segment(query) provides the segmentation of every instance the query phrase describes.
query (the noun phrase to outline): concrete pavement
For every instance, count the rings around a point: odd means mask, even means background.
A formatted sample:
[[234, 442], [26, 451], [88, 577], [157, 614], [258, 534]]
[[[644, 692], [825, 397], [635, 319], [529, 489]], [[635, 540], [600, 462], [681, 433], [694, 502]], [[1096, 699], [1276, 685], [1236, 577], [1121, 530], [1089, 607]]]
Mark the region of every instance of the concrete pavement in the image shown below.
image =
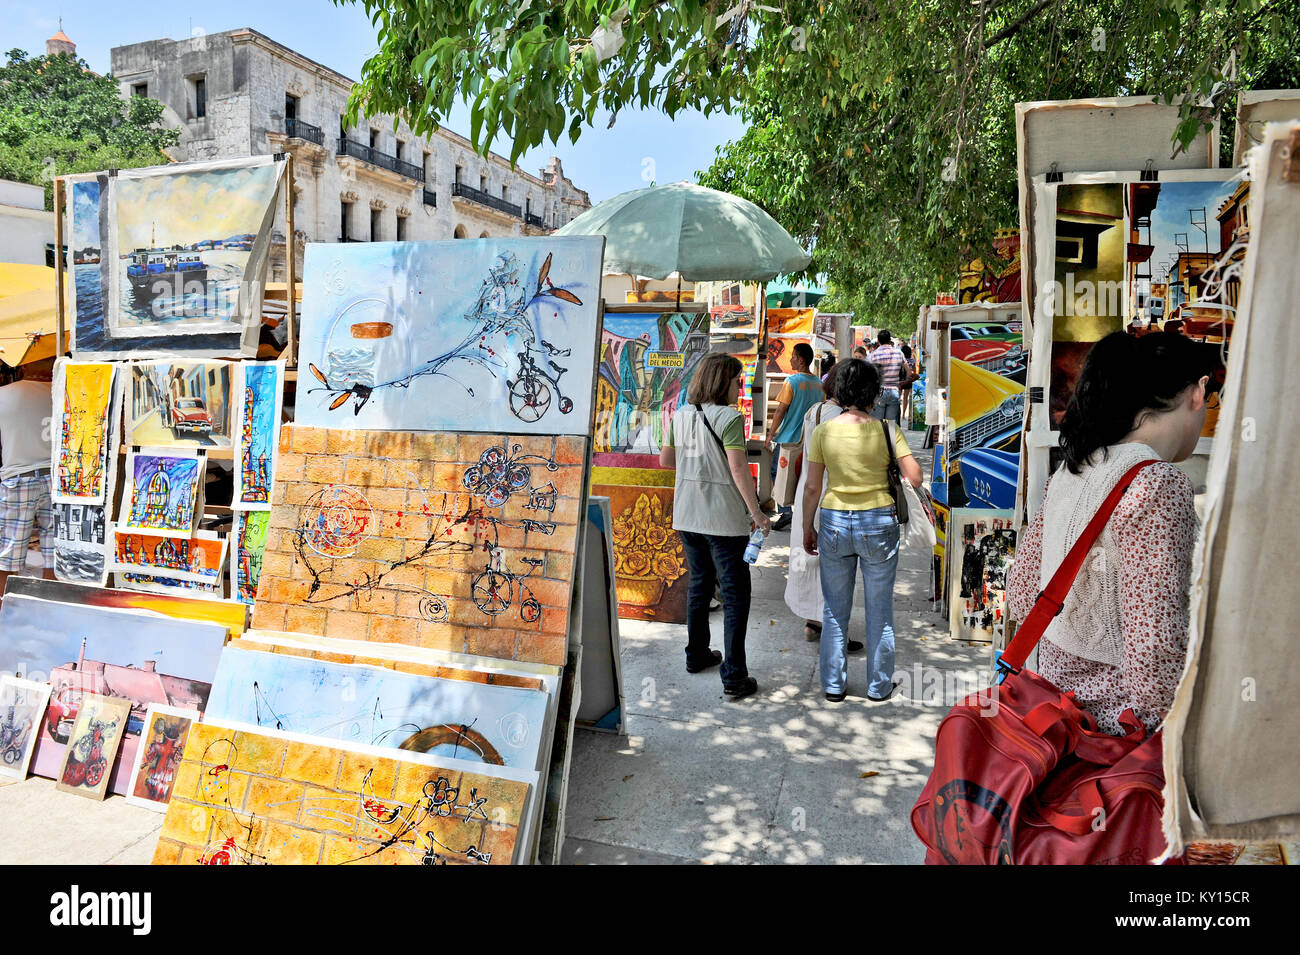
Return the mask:
[[[908, 673], [892, 700], [879, 704], [867, 701], [864, 654], [850, 654], [848, 698], [838, 705], [825, 700], [818, 674], [818, 644], [805, 641], [802, 622], [789, 611], [783, 600], [789, 534], [773, 534], [753, 571], [754, 598], [747, 641], [748, 668], [759, 684], [759, 694], [737, 702], [724, 698], [716, 669], [689, 676], [684, 669], [685, 626], [621, 620], [627, 737], [577, 730], [569, 792], [564, 859], [569, 862], [775, 863], [921, 863], [924, 853], [907, 817], [931, 770], [935, 730], [947, 711], [988, 670], [989, 646], [949, 640], [946, 621], [930, 610], [930, 554], [903, 548], [895, 594], [896, 670]], [[865, 616], [859, 577], [850, 637], [862, 639]], [[712, 613], [713, 647], [721, 647], [722, 615]], [[922, 435], [907, 435], [919, 449]]]

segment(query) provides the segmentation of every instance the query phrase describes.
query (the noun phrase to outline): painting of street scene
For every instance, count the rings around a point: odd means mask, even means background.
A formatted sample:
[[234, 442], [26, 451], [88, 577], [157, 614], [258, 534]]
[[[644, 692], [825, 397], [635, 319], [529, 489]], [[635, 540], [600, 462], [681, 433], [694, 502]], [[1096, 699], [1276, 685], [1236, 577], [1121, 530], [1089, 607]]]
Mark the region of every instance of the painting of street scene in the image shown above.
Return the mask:
[[128, 418], [127, 443], [131, 445], [174, 446], [231, 447], [232, 402], [238, 365], [221, 361], [157, 361], [131, 365], [126, 400]]

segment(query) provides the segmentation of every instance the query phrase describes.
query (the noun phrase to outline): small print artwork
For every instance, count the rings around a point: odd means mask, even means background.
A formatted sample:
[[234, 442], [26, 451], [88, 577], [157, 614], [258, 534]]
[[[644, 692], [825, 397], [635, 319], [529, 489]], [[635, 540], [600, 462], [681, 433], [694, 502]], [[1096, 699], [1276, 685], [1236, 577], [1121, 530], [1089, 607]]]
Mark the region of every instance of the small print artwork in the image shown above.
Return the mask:
[[776, 335], [811, 336], [813, 332], [813, 320], [817, 309], [809, 308], [774, 308], [767, 311], [767, 329], [769, 336]]
[[126, 376], [127, 445], [166, 447], [232, 447], [231, 428], [237, 364], [215, 361], [153, 361], [131, 365]]
[[978, 510], [959, 508], [951, 511], [948, 534], [949, 568], [949, 612], [951, 636], [956, 640], [991, 642], [998, 646], [1004, 645], [1007, 625], [1006, 592], [1007, 577], [1016, 553], [1017, 534], [1013, 526], [1014, 510]]
[[55, 521], [55, 575], [58, 580], [74, 583], [101, 585], [106, 582], [109, 562], [106, 554], [105, 537], [107, 524], [105, 507], [101, 505], [60, 503], [53, 505]]
[[811, 346], [811, 338], [770, 338], [767, 345], [766, 371], [770, 375], [790, 375], [795, 373], [792, 363], [794, 346], [802, 342]]
[[21, 679], [7, 675], [0, 675], [0, 768], [0, 779], [25, 779], [42, 720], [45, 714], [51, 691], [51, 684]]
[[151, 533], [155, 535], [189, 538], [194, 534], [197, 512], [201, 506], [201, 494], [206, 458], [201, 451], [187, 453], [182, 449], [144, 448], [128, 453], [127, 481], [122, 504], [123, 516], [118, 525], [121, 531]]
[[81, 697], [65, 753], [63, 764], [56, 781], [56, 789], [98, 800], [104, 799], [116, 755], [126, 731], [132, 704], [129, 699], [85, 693]]
[[142, 573], [146, 575], [209, 585], [219, 584], [224, 566], [227, 541], [225, 535], [206, 531], [198, 531], [189, 539], [148, 534], [115, 532], [113, 536], [114, 558], [113, 571], [120, 573]]
[[270, 510], [282, 406], [285, 366], [283, 360], [274, 362], [245, 362], [242, 366], [243, 382], [237, 402], [234, 507], [249, 510]]
[[128, 803], [164, 813], [171, 797], [186, 743], [193, 725], [201, 717], [198, 711], [154, 704], [148, 708], [141, 733], [140, 743], [126, 799]]
[[255, 602], [267, 540], [270, 513], [265, 511], [234, 511], [234, 544], [231, 549], [231, 565], [232, 597], [250, 606]]

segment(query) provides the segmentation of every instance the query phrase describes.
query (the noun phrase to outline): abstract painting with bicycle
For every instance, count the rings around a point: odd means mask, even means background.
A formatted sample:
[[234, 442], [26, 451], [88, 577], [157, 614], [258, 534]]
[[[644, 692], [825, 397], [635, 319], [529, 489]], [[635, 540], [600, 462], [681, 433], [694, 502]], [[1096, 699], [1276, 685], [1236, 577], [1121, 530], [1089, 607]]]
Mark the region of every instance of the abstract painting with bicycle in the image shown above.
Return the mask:
[[304, 375], [297, 408], [297, 422], [318, 427], [414, 431], [471, 430], [529, 434], [585, 434], [589, 429], [596, 349], [603, 238], [581, 236], [420, 242], [312, 245], [307, 248], [299, 363]]

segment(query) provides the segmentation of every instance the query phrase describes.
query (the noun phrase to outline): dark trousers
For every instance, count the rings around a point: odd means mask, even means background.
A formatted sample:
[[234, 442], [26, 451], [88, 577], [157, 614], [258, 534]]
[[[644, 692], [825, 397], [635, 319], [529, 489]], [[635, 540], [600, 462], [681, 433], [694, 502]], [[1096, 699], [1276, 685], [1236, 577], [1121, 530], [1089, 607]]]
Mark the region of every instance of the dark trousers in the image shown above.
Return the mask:
[[688, 642], [686, 650], [687, 663], [707, 662], [710, 650], [709, 606], [716, 584], [720, 585], [724, 623], [724, 657], [719, 674], [725, 687], [740, 684], [748, 677], [745, 652], [745, 639], [751, 600], [751, 585], [749, 567], [742, 558], [749, 539], [745, 536], [721, 536], [679, 531], [689, 570], [687, 605]]

